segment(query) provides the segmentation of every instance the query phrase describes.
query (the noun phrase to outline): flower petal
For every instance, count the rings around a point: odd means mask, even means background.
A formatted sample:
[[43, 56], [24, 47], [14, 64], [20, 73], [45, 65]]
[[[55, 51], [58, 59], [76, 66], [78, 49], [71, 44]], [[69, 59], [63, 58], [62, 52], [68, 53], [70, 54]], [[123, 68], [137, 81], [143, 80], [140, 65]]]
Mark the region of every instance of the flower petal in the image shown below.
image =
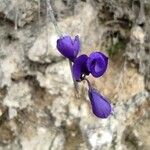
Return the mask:
[[107, 68], [108, 62], [108, 57], [103, 54], [104, 53], [98, 52], [94, 52], [92, 53], [91, 53], [87, 61], [87, 65], [88, 69], [94, 77], [98, 77], [102, 76], [105, 72]]
[[74, 48], [74, 56], [76, 57], [78, 54], [80, 50], [80, 42], [78, 34], [76, 37], [75, 35], [74, 44], [73, 42]]
[[108, 100], [100, 94], [95, 89], [91, 88], [89, 90], [89, 97], [91, 102], [93, 114], [94, 113], [97, 117], [102, 118], [106, 118], [111, 114], [112, 110], [111, 106]]
[[89, 73], [89, 72], [87, 68], [86, 61], [87, 63], [88, 56], [86, 55], [83, 55], [79, 56], [79, 57], [75, 59], [72, 70], [74, 78], [76, 78], [74, 79], [78, 81], [83, 80], [81, 79], [83, 74], [88, 75]]

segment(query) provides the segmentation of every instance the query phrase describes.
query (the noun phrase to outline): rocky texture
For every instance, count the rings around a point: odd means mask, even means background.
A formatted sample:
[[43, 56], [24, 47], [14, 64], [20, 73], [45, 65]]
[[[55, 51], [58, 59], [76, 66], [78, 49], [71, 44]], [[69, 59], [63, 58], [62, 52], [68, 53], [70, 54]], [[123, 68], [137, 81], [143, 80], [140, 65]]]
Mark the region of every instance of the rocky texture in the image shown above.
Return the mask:
[[150, 4], [148, 0], [130, 0], [81, 0], [53, 0], [52, 4], [59, 28], [63, 33], [74, 35], [78, 34], [82, 42], [82, 49], [81, 53], [85, 53], [89, 54], [93, 49], [101, 50], [110, 56], [109, 67], [107, 72], [102, 78], [95, 80], [91, 77], [89, 78], [93, 85], [112, 102], [114, 113], [111, 117], [105, 120], [96, 118], [91, 111], [87, 94], [87, 85], [84, 83], [79, 83], [79, 95], [77, 98], [75, 94], [68, 61], [61, 56], [56, 49], [56, 40], [58, 36], [54, 26], [49, 17], [46, 1], [34, 0], [23, 0], [19, 1], [5, 0], [1, 0], [0, 11], [0, 134], [0, 150], [46, 150], [50, 149], [55, 150], [126, 150], [134, 150], [138, 149], [149, 150], [150, 147], [149, 142], [149, 105], [150, 95], [149, 91], [150, 71], [150, 48], [149, 44], [150, 40], [150, 32], [149, 28], [150, 22]]

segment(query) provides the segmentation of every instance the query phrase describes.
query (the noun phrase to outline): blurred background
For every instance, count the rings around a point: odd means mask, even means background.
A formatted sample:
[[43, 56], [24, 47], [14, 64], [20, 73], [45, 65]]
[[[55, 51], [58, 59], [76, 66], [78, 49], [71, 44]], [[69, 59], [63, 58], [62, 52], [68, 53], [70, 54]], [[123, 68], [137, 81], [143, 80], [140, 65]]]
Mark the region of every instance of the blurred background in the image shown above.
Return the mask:
[[[149, 112], [150, 88], [150, 0], [50, 0], [0, 0], [0, 150], [150, 150], [150, 116]], [[58, 53], [56, 46], [56, 42], [58, 35], [53, 24], [54, 22], [51, 18], [52, 11], [47, 7], [50, 2], [53, 9], [53, 13], [56, 18], [59, 29], [63, 34], [68, 34], [72, 36], [79, 35], [82, 45], [81, 55], [84, 53], [89, 54], [95, 50], [103, 52], [109, 56], [109, 66], [107, 71], [103, 77], [94, 80], [90, 75], [89, 79], [94, 87], [96, 88], [111, 101], [114, 109], [114, 114], [107, 119], [100, 119], [95, 117], [92, 112], [89, 99], [87, 93], [87, 86], [85, 82], [79, 83], [79, 97], [75, 96], [74, 88], [68, 61]]]

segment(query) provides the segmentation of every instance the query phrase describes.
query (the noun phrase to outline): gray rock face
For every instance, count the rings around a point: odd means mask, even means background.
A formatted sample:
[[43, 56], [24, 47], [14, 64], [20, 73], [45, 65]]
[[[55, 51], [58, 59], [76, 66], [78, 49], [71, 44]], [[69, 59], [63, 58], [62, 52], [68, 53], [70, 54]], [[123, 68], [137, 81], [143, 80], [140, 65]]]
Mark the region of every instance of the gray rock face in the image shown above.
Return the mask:
[[56, 49], [56, 41], [59, 36], [50, 17], [50, 12], [47, 6], [48, 0], [1, 0], [0, 3], [0, 150], [100, 150], [135, 150], [139, 149], [146, 150], [150, 150], [149, 137], [149, 105], [150, 95], [149, 91], [150, 87], [150, 31], [149, 27], [150, 23], [150, 2], [146, 0], [133, 1], [123, 0], [51, 0], [52, 7], [58, 24], [59, 30], [64, 34], [68, 34], [74, 36], [79, 34], [82, 44], [82, 53], [90, 54], [93, 50], [102, 51], [110, 56], [108, 70], [104, 76], [99, 79], [93, 79], [90, 75], [89, 79], [93, 85], [103, 94], [110, 99], [115, 113], [107, 119], [100, 119], [95, 117], [92, 112], [89, 99], [87, 93], [87, 86], [85, 82], [79, 83], [79, 93], [78, 98], [75, 93], [68, 60], [61, 56]]

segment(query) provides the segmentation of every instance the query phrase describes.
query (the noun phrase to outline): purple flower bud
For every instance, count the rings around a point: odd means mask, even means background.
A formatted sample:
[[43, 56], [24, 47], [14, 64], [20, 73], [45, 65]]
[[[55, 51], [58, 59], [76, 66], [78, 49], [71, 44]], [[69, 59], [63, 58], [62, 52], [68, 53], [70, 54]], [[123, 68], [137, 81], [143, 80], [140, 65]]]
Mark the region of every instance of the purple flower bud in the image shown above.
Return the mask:
[[78, 35], [77, 37], [76, 35], [74, 39], [73, 39], [69, 36], [62, 36], [64, 37], [59, 37], [61, 38], [57, 40], [57, 48], [60, 53], [64, 56], [71, 60], [73, 62], [74, 60], [77, 56], [80, 50], [80, 43]]
[[103, 54], [104, 53], [98, 52], [94, 52], [92, 53], [91, 53], [87, 61], [87, 66], [89, 71], [94, 77], [98, 77], [102, 76], [105, 72], [107, 68], [108, 62], [108, 57]]
[[84, 75], [88, 75], [89, 73], [87, 66], [87, 62], [88, 56], [84, 54], [75, 59], [72, 70], [73, 75], [75, 80], [78, 81], [82, 80], [82, 76]]
[[100, 118], [107, 118], [112, 112], [112, 108], [108, 100], [100, 94], [95, 89], [91, 88], [89, 88], [89, 97], [91, 102], [92, 108], [92, 110], [95, 115]]

